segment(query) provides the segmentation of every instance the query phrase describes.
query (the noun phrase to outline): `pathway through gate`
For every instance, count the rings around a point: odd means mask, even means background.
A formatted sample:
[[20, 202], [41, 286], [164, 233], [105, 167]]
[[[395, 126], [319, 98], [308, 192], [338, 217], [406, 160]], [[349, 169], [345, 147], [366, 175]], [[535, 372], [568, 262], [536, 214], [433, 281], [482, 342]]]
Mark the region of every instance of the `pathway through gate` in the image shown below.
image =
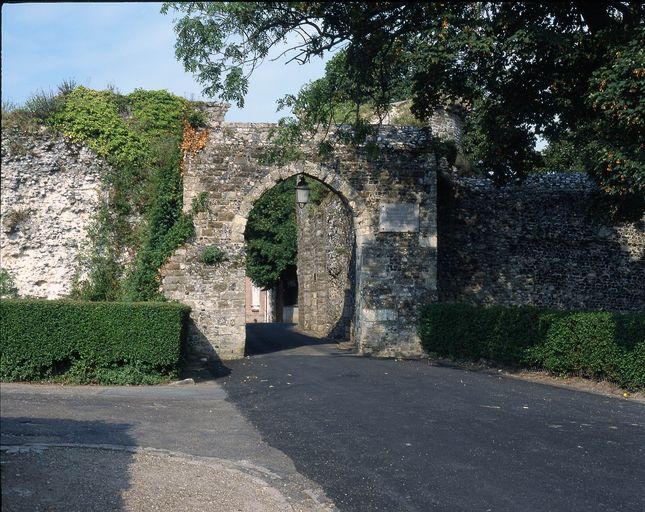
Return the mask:
[[[205, 108], [210, 118], [202, 149], [186, 154], [184, 160], [184, 207], [187, 212], [204, 197], [207, 208], [194, 215], [196, 234], [194, 240], [177, 250], [162, 269], [162, 290], [167, 297], [188, 304], [192, 307], [190, 345], [193, 351], [227, 360], [243, 357], [246, 339], [245, 316], [245, 246], [244, 233], [248, 216], [255, 202], [267, 190], [292, 176], [302, 174], [326, 184], [341, 198], [351, 216], [355, 239], [353, 262], [355, 280], [351, 334], [358, 353], [382, 356], [414, 356], [423, 353], [416, 332], [420, 309], [423, 304], [436, 299], [436, 159], [430, 148], [427, 131], [408, 127], [383, 126], [375, 140], [379, 152], [339, 145], [330, 159], [320, 160], [313, 147], [303, 147], [303, 161], [281, 166], [269, 166], [261, 163], [272, 124], [225, 123], [226, 105], [208, 104]], [[201, 258], [203, 251], [211, 245], [223, 249], [226, 259], [216, 266], [206, 265]]]

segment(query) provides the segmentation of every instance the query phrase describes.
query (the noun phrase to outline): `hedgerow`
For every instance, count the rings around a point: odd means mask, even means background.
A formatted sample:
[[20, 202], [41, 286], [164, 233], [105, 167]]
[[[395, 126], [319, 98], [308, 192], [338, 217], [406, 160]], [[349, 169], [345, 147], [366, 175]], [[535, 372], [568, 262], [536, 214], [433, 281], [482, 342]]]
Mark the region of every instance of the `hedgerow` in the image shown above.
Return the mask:
[[110, 384], [154, 384], [177, 376], [184, 327], [189, 311], [188, 307], [172, 303], [133, 303], [26, 300], [0, 300], [1, 323], [0, 330], [0, 378], [5, 381], [27, 381], [50, 380], [83, 384], [91, 383]]
[[557, 374], [581, 376], [612, 381], [628, 389], [645, 389], [645, 313], [578, 312], [556, 311], [530, 307], [479, 307], [463, 304], [438, 303], [429, 305], [423, 310], [419, 331], [423, 346], [428, 353], [460, 359], [485, 360], [511, 366], [544, 369]]

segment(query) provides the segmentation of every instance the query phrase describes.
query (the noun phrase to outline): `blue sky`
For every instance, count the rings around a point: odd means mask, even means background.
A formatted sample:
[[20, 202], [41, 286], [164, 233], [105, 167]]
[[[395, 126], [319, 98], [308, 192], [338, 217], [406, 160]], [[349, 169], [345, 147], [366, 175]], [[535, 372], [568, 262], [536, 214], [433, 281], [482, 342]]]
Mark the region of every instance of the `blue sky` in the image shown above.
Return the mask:
[[[201, 87], [174, 57], [173, 13], [163, 16], [159, 12], [161, 3], [27, 3], [23, 4], [2, 4], [2, 100], [22, 104], [31, 93], [42, 90], [55, 90], [61, 82], [71, 78], [81, 85], [96, 89], [103, 89], [110, 83], [123, 93], [128, 93], [136, 88], [153, 89], [164, 89], [187, 98], [202, 99]], [[283, 116], [284, 112], [276, 113], [275, 101], [287, 93], [296, 93], [304, 83], [322, 76], [324, 72], [324, 62], [318, 59], [305, 66], [267, 61], [253, 73], [244, 110], [232, 106], [226, 117], [227, 121], [272, 122]]]

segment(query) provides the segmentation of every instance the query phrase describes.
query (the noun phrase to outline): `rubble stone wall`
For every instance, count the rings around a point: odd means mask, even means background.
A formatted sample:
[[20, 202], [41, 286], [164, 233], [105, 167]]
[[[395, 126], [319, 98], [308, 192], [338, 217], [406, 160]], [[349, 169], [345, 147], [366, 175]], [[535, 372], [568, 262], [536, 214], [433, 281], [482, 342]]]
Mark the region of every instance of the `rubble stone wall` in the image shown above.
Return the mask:
[[298, 241], [298, 280], [299, 326], [304, 330], [330, 338], [349, 341], [351, 337], [354, 312], [355, 278], [354, 240], [351, 213], [337, 194], [330, 193], [318, 204], [308, 204], [302, 209], [297, 209]]
[[[385, 355], [420, 355], [422, 351], [416, 331], [421, 305], [429, 300], [436, 300], [436, 159], [429, 151], [428, 131], [406, 127], [382, 127], [375, 141], [379, 149], [378, 157], [365, 150], [340, 147], [331, 159], [320, 161], [313, 149], [303, 148], [305, 156], [299, 163], [282, 166], [268, 166], [260, 163], [272, 124], [225, 123], [223, 117], [225, 110], [221, 104], [205, 107], [209, 112], [208, 136], [202, 149], [186, 155], [184, 162], [184, 206], [189, 209], [193, 199], [206, 192], [208, 199], [208, 210], [195, 216], [196, 237], [194, 241], [179, 249], [162, 269], [162, 290], [168, 298], [178, 300], [193, 307], [191, 345], [197, 351], [211, 353], [223, 359], [243, 357], [245, 341], [245, 307], [244, 286], [245, 252], [244, 231], [249, 213], [260, 195], [282, 180], [303, 173], [326, 184], [340, 196], [351, 212], [355, 239], [356, 291], [354, 299], [354, 339], [359, 353]], [[384, 204], [413, 204], [418, 210], [418, 228], [413, 232], [391, 232], [379, 230], [380, 211]], [[227, 260], [215, 267], [204, 266], [200, 258], [201, 252], [207, 245], [217, 245], [227, 254]]]
[[477, 304], [532, 305], [565, 309], [632, 311], [645, 311], [645, 220], [629, 223], [613, 223], [602, 220], [592, 212], [594, 185], [585, 174], [568, 173], [531, 176], [523, 185], [496, 189], [488, 180], [469, 178], [452, 179], [452, 193], [442, 193], [439, 205], [438, 283], [440, 300], [461, 301]]
[[85, 146], [68, 142], [62, 136], [49, 133], [45, 128], [33, 134], [2, 133], [0, 264], [14, 280], [19, 295], [40, 298], [58, 298], [69, 294], [76, 267], [76, 256], [87, 239], [87, 229], [98, 208], [101, 176], [108, 165]]
[[[423, 353], [416, 332], [421, 306], [436, 299], [484, 304], [529, 304], [553, 308], [628, 311], [645, 311], [645, 221], [617, 224], [602, 220], [590, 210], [595, 186], [584, 174], [533, 175], [522, 185], [497, 189], [487, 180], [454, 177], [437, 205], [437, 163], [429, 143], [430, 132], [458, 134], [460, 125], [449, 115], [437, 115], [431, 130], [399, 126], [382, 126], [374, 140], [379, 152], [339, 145], [331, 158], [320, 160], [312, 146], [304, 146], [302, 161], [284, 166], [262, 164], [272, 124], [225, 123], [226, 104], [203, 104], [209, 119], [203, 147], [186, 152], [183, 163], [184, 209], [190, 212], [193, 201], [206, 194], [207, 209], [194, 215], [195, 238], [177, 250], [161, 270], [164, 295], [192, 306], [190, 347], [194, 352], [224, 359], [243, 357], [245, 340], [245, 230], [247, 218], [257, 198], [281, 181], [302, 173], [327, 185], [333, 192], [315, 212], [311, 207], [299, 213], [301, 237], [299, 270], [301, 327], [314, 332], [353, 340], [359, 353], [383, 356], [411, 356]], [[70, 293], [79, 251], [87, 241], [87, 231], [99, 206], [101, 176], [108, 170], [107, 164], [88, 149], [44, 130], [30, 134], [2, 134], [0, 264], [13, 278], [21, 296], [60, 298]], [[415, 229], [390, 229], [395, 223], [387, 211], [414, 212]], [[222, 263], [212, 266], [202, 263], [201, 252], [213, 244], [227, 253]]]

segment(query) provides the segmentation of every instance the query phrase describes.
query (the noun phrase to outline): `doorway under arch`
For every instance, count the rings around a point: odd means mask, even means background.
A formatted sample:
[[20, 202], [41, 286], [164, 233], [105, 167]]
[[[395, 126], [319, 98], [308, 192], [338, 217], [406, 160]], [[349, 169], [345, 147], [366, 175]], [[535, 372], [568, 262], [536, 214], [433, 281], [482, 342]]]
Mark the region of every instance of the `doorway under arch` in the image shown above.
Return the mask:
[[[266, 182], [260, 184], [261, 193], [248, 213], [245, 229], [247, 275], [245, 281], [245, 318], [247, 324], [280, 322], [292, 324], [310, 340], [314, 337], [339, 342], [352, 342], [356, 307], [356, 273], [354, 214], [347, 200], [328, 184], [305, 172], [305, 165], [292, 168], [293, 175], [279, 180], [269, 189]], [[309, 202], [305, 205], [296, 206], [295, 188], [297, 176], [304, 176], [311, 190]], [[343, 184], [337, 177], [328, 181]]]

